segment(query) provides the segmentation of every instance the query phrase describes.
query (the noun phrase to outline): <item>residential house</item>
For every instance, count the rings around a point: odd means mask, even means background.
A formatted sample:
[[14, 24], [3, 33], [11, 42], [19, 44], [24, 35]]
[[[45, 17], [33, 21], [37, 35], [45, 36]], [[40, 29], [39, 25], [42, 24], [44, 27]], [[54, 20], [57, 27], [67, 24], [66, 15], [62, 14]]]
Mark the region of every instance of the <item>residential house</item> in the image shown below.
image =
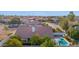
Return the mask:
[[32, 21], [31, 23], [22, 25], [19, 26], [15, 34], [21, 37], [24, 41], [28, 42], [28, 38], [30, 38], [34, 35], [38, 35], [42, 37], [45, 36], [49, 36], [47, 37], [53, 38], [52, 32], [53, 34], [52, 28], [51, 28], [47, 26], [41, 25], [43, 24], [38, 24], [39, 22]]

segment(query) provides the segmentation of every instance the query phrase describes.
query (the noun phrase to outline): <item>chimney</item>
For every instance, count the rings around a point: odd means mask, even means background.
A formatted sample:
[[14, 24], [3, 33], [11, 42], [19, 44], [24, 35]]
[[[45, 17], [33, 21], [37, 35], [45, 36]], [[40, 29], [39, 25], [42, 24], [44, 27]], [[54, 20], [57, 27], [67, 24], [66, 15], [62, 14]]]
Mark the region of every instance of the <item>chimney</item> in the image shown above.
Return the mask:
[[35, 32], [36, 29], [35, 26], [32, 26], [32, 32]]

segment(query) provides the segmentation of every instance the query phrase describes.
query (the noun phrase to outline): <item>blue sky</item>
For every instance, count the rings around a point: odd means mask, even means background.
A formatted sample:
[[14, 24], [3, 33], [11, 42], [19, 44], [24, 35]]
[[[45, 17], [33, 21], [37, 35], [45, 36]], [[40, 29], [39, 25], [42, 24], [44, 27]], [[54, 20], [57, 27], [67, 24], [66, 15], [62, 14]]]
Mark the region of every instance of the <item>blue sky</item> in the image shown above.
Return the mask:
[[[69, 11], [0, 11], [0, 15], [12, 15], [25, 16], [63, 16], [68, 15]], [[79, 16], [79, 11], [74, 11], [74, 14], [78, 16]]]

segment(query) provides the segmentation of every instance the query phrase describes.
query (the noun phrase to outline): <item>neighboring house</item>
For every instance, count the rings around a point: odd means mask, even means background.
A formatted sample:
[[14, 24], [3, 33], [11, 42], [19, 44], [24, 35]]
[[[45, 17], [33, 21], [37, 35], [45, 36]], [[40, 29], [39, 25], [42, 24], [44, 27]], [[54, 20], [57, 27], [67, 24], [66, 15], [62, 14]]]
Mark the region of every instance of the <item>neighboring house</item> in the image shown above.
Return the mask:
[[0, 23], [4, 24], [8, 24], [9, 19], [0, 19]]
[[3, 16], [1, 20], [0, 18], [0, 22], [2, 22], [4, 24], [8, 24], [8, 23], [10, 20], [9, 16]]
[[57, 24], [58, 24], [59, 20], [58, 17], [55, 16], [51, 18], [51, 22]]
[[19, 27], [19, 24], [11, 24], [7, 26], [10, 28], [15, 28]]
[[78, 23], [79, 21], [79, 16], [76, 16], [75, 19]]
[[59, 37], [63, 37], [67, 34], [63, 32], [56, 32], [52, 34], [55, 38]]
[[1, 20], [0, 19], [0, 23], [5, 24], [5, 21]]
[[24, 16], [19, 18], [21, 19], [20, 20], [24, 23], [26, 23], [30, 21], [31, 20], [39, 21], [48, 20], [48, 17], [46, 16]]
[[42, 23], [37, 20], [33, 19], [22, 19], [21, 17], [21, 22], [28, 25], [35, 25], [33, 24], [38, 25], [40, 25]]
[[79, 30], [79, 25], [74, 25], [74, 27], [73, 25], [74, 29]]

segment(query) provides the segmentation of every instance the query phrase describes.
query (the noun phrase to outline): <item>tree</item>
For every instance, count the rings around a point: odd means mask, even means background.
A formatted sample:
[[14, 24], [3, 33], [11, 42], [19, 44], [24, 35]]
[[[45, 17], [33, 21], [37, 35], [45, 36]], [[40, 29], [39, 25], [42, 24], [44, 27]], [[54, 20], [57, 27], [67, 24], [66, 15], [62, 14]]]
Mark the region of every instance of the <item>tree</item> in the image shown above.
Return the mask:
[[48, 40], [52, 39], [47, 36], [41, 37], [39, 35], [35, 35], [31, 37], [29, 41], [30, 44], [33, 45], [40, 45], [46, 41], [47, 40]]
[[64, 30], [67, 30], [69, 27], [69, 22], [68, 24], [69, 20], [70, 19], [66, 18], [62, 17], [64, 18], [60, 19], [59, 24]]
[[69, 20], [74, 21], [75, 15], [72, 11], [68, 14], [68, 16]]
[[19, 39], [17, 40], [22, 41], [21, 37], [17, 35], [12, 36], [9, 38], [13, 39]]
[[0, 20], [2, 20], [3, 16], [4, 15], [0, 15]]
[[69, 26], [69, 30], [68, 28], [67, 32], [69, 36], [72, 36], [78, 31], [76, 30], [71, 26], [70, 28]]
[[14, 17], [16, 18], [12, 18], [10, 22], [9, 20], [9, 24], [20, 24], [21, 23], [20, 18]]
[[7, 47], [22, 47], [23, 46], [21, 41], [18, 40], [18, 39], [12, 38], [14, 39], [11, 39], [4, 43], [4, 46]]
[[46, 41], [39, 46], [43, 47], [52, 47], [56, 46], [55, 42], [53, 40], [49, 39], [48, 40], [44, 40]]
[[33, 45], [39, 45], [40, 43], [39, 39], [40, 41], [40, 37], [37, 35], [35, 35], [31, 37], [29, 41], [30, 44]]
[[11, 47], [22, 47], [23, 45], [23, 43], [20, 37], [16, 35], [13, 36], [12, 35], [8, 41], [4, 43], [4, 46]]
[[44, 41], [45, 43], [45, 39], [46, 40], [52, 39], [47, 36], [43, 36], [45, 37], [41, 37], [40, 43], [41, 45]]
[[75, 39], [75, 41], [79, 42], [79, 31], [74, 31], [76, 32], [72, 33], [74, 35], [70, 36], [74, 39]]
[[5, 24], [4, 29], [6, 31], [10, 30], [9, 29]]

